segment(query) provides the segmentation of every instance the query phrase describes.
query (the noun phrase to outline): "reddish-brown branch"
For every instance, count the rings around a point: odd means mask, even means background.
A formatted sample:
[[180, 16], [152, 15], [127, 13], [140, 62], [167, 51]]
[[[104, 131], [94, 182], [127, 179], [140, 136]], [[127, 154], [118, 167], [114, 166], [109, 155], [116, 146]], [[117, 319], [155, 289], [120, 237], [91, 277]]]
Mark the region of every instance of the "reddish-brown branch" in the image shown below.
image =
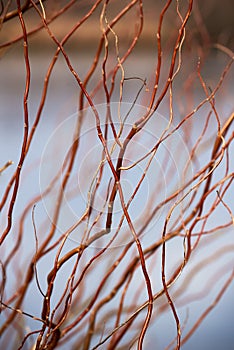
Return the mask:
[[[185, 266], [190, 259], [192, 250], [197, 253], [202, 242], [216, 237], [217, 230], [228, 231], [233, 224], [233, 214], [228, 195], [233, 184], [233, 170], [231, 166], [231, 151], [234, 135], [230, 130], [234, 119], [233, 113], [224, 121], [221, 116], [217, 91], [223, 92], [225, 78], [230, 72], [234, 57], [228, 48], [218, 47], [232, 58], [221, 73], [215, 87], [210, 91], [199, 66], [186, 78], [182, 49], [190, 34], [187, 24], [193, 8], [193, 0], [184, 5], [167, 0], [159, 15], [156, 39], [154, 43], [156, 67], [147, 67], [152, 77], [152, 85], [147, 83], [147, 93], [142, 89], [146, 84], [146, 79], [137, 94], [130, 102], [131, 106], [124, 118], [120, 118], [116, 126], [111, 106], [116, 92], [120, 110], [126, 95], [129, 99], [127, 80], [141, 79], [137, 71], [130, 76], [125, 62], [130, 63], [147, 22], [147, 4], [139, 0], [130, 0], [124, 5], [119, 2], [98, 0], [91, 4], [84, 15], [59, 40], [56, 34], [56, 23], [49, 25], [52, 21], [74, 5], [75, 0], [63, 5], [49, 17], [42, 15], [41, 2], [31, 0], [25, 11], [37, 11], [40, 24], [31, 31], [25, 28], [23, 9], [19, 0], [17, 14], [21, 23], [26, 73], [23, 101], [25, 128], [18, 167], [6, 186], [0, 206], [8, 217], [8, 224], [2, 237], [6, 249], [1, 262], [1, 296], [2, 312], [5, 317], [1, 331], [7, 341], [8, 333], [13, 329], [19, 339], [18, 348], [23, 348], [32, 338], [36, 339], [35, 349], [55, 349], [58, 344], [65, 347], [70, 338], [76, 340], [76, 346], [88, 350], [92, 345], [94, 350], [102, 345], [112, 349], [122, 346], [130, 346], [137, 341], [139, 350], [144, 348], [144, 341], [150, 322], [164, 312], [171, 312], [177, 328], [176, 339], [167, 339], [171, 346], [176, 344], [178, 350], [202, 323], [208, 313], [215, 307], [233, 279], [233, 275], [225, 284], [213, 303], [207, 307], [188, 332], [188, 323], [180, 324], [180, 306], [203, 297], [207, 286], [199, 293], [189, 293], [187, 286], [206, 265], [192, 266], [191, 277], [187, 277]], [[39, 131], [42, 113], [47, 103], [50, 82], [60, 55], [64, 58], [68, 72], [75, 80], [79, 95], [76, 128], [70, 132], [72, 146], [43, 192], [29, 200], [16, 219], [16, 231], [12, 245], [6, 238], [12, 227], [15, 202], [21, 185], [21, 177], [28, 175], [20, 170], [33, 145], [33, 140]], [[84, 189], [76, 189], [77, 163], [81, 154], [80, 137], [86, 122], [85, 106], [90, 109], [93, 116], [92, 120], [101, 148], [95, 173], [90, 184], [87, 176], [88, 192], [86, 206], [74, 223], [68, 223], [68, 227], [56, 237], [57, 225], [63, 214], [63, 199], [66, 195], [67, 205]], [[39, 105], [30, 130], [28, 123], [28, 102], [31, 74], [28, 48], [34, 43], [28, 40], [29, 35], [43, 28], [50, 42], [55, 43], [56, 47], [44, 79]], [[74, 69], [69, 52], [65, 47], [69, 40], [80, 34], [90, 19], [96, 19], [100, 16], [97, 26], [100, 36], [91, 65], [82, 79], [83, 72]], [[150, 178], [157, 172], [151, 171], [163, 146], [169, 144], [176, 132], [180, 131], [189, 157], [180, 168], [180, 144], [170, 149], [173, 161], [178, 164], [178, 173], [182, 176], [183, 182], [174, 184], [174, 165], [167, 153], [160, 162], [164, 178]], [[156, 119], [156, 110], [163, 105], [167, 106], [164, 113], [168, 116], [168, 122], [158, 138], [145, 143], [144, 128], [149, 120]], [[56, 190], [50, 223], [46, 214], [36, 224], [34, 216], [34, 205], [53, 195]], [[32, 286], [42, 301], [37, 310], [41, 318], [23, 311], [28, 301], [26, 297]], [[142, 207], [141, 217], [133, 221], [132, 210], [135, 204], [141, 205], [142, 195], [140, 191], [149, 179], [150, 185], [146, 208]], [[169, 271], [169, 241], [181, 241], [182, 253]], [[128, 15], [136, 30], [127, 43], [119, 27]], [[164, 46], [163, 28], [172, 11], [175, 18], [175, 25]], [[134, 186], [126, 198], [124, 184], [124, 175], [130, 178], [139, 166], [141, 173], [138, 179], [132, 178]], [[135, 112], [136, 103], [140, 96], [145, 106], [145, 112], [136, 115], [129, 129], [130, 113]], [[39, 328], [31, 333], [24, 327], [23, 322], [26, 318], [39, 322]], [[151, 241], [146, 235], [150, 226], [156, 218], [161, 209], [164, 223], [155, 223]], [[96, 104], [100, 96], [106, 104], [105, 126]], [[208, 220], [221, 209], [227, 215], [211, 227]], [[177, 99], [186, 93], [186, 106], [182, 106], [180, 117], [176, 115]], [[28, 248], [27, 257], [21, 257], [27, 237], [33, 238], [33, 245]], [[205, 99], [195, 100], [192, 95], [193, 86], [205, 95]], [[134, 149], [135, 140], [146, 147], [142, 155], [137, 154]], [[166, 197], [159, 201], [164, 179], [168, 190]], [[40, 272], [41, 264], [50, 259], [47, 271]], [[9, 162], [0, 168], [0, 174], [7, 175]], [[202, 118], [198, 136], [194, 139], [193, 131]], [[209, 133], [213, 115], [215, 121], [216, 131]], [[208, 48], [201, 53], [202, 64], [208, 56]], [[12, 38], [11, 43], [1, 44], [0, 49], [16, 42], [20, 38]], [[134, 157], [130, 166], [126, 166], [126, 155]], [[14, 15], [5, 8], [2, 19]], [[78, 231], [79, 243], [69, 240]], [[31, 210], [32, 216], [31, 229], [26, 226]], [[164, 302], [156, 303], [157, 309], [152, 304], [164, 295]], [[110, 250], [119, 238], [121, 243], [115, 250]], [[189, 83], [190, 88], [185, 91], [180, 86], [180, 78], [183, 86]], [[16, 274], [11, 286], [10, 276], [13, 270]], [[204, 146], [208, 152], [203, 153], [204, 160], [199, 158]], [[228, 270], [224, 267], [219, 270], [220, 277]], [[109, 132], [114, 140], [109, 148]], [[205, 262], [212, 265], [212, 254]], [[161, 278], [162, 286], [152, 283]], [[103, 197], [100, 205], [99, 198], [99, 189]], [[96, 272], [101, 275], [93, 283]], [[93, 243], [102, 245], [97, 250]], [[88, 140], [85, 151], [90, 150]], [[112, 6], [115, 13], [111, 19]], [[224, 249], [220, 256], [229, 251]], [[133, 300], [127, 299], [130, 293]], [[17, 322], [21, 316], [22, 324]], [[118, 214], [114, 213], [118, 205]]]
[[12, 216], [19, 188], [21, 171], [23, 166], [26, 154], [26, 150], [28, 137], [29, 119], [28, 112], [28, 99], [30, 83], [31, 76], [30, 67], [28, 48], [27, 32], [21, 9], [20, 0], [17, 0], [18, 12], [20, 22], [23, 34], [24, 39], [23, 43], [26, 72], [25, 88], [24, 95], [24, 101], [23, 105], [24, 111], [24, 130], [23, 134], [24, 134], [20, 158], [17, 167], [14, 185], [12, 197], [11, 198], [7, 216], [8, 220], [7, 221], [7, 225], [0, 239], [0, 246], [1, 246], [11, 229], [12, 223]]

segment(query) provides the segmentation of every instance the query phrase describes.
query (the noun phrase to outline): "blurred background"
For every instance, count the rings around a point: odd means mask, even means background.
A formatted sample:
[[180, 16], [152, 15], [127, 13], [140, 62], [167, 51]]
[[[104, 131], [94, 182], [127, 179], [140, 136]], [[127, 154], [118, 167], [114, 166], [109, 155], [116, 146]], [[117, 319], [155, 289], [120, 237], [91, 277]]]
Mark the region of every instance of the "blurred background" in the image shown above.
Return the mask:
[[[191, 17], [186, 28], [186, 37], [183, 47], [183, 57], [181, 73], [175, 82], [174, 103], [175, 123], [179, 122], [205, 96], [199, 83], [194, 77], [200, 57], [202, 73], [211, 90], [215, 87], [233, 54], [234, 46], [233, 1], [229, 0], [217, 1], [206, 1], [198, 0], [194, 3]], [[57, 137], [56, 133], [63, 122], [76, 113], [80, 94], [77, 83], [68, 68], [63, 57], [59, 55], [51, 77], [41, 118], [29, 153], [26, 159], [14, 212], [12, 232], [17, 236], [21, 217], [24, 209], [30, 201], [41, 192], [44, 180], [46, 182], [62, 147], [62, 139], [68, 138], [73, 126], [68, 127], [66, 137]], [[0, 175], [0, 194], [2, 199], [9, 181], [15, 170], [20, 156], [24, 128], [23, 111], [23, 97], [25, 85], [25, 63], [23, 53], [22, 31], [14, 2], [3, 1], [1, 5], [0, 42], [0, 168], [9, 160], [15, 162]], [[204, 310], [212, 304], [234, 267], [233, 226], [223, 230], [218, 228], [214, 239], [206, 238], [188, 266], [180, 286], [171, 290], [177, 298], [182, 326], [187, 330], [193, 325]], [[43, 27], [38, 13], [31, 7], [23, 13], [28, 34], [31, 80], [28, 102], [30, 127], [38, 113], [46, 75], [57, 47]], [[234, 350], [234, 285], [233, 281], [217, 305], [211, 311], [188, 341], [181, 347], [185, 350]], [[157, 57], [156, 36], [160, 13], [166, 1], [143, 1], [144, 21], [143, 30], [134, 50], [124, 64], [126, 77], [136, 77], [147, 81], [147, 89], [152, 89]], [[100, 26], [100, 16], [104, 1], [70, 38], [64, 46], [72, 64], [82, 80], [86, 77], [94, 59], [102, 34]], [[43, 4], [49, 27], [58, 40], [62, 39], [94, 5], [94, 1], [75, 1], [70, 8], [59, 15], [59, 11], [70, 2], [47, 0]], [[155, 312], [160, 314], [150, 326], [145, 344], [144, 349], [165, 349], [176, 335], [175, 323], [171, 313], [167, 310], [165, 296], [155, 303]], [[24, 268], [32, 257], [35, 242], [32, 232], [32, 221], [30, 213], [25, 221], [24, 236], [21, 243], [19, 265], [14, 261], [8, 272], [7, 292], [11, 294], [19, 281], [24, 278]], [[162, 27], [163, 58], [161, 90], [169, 68], [172, 48], [178, 33], [180, 22], [179, 16], [175, 16], [176, 2], [168, 10]], [[133, 7], [114, 28], [119, 40], [119, 56], [124, 55], [139, 27], [139, 7]], [[224, 80], [222, 87], [214, 98], [222, 124], [233, 113], [234, 75], [232, 67]], [[40, 315], [41, 307], [41, 299], [35, 285], [30, 290], [23, 305], [24, 309], [31, 314]], [[207, 138], [198, 156], [201, 165], [205, 164], [210, 156], [217, 126], [214, 118], [211, 124]], [[209, 110], [208, 106], [198, 112], [196, 117], [200, 123], [191, 124], [191, 143], [195, 143], [202, 129], [204, 120]], [[123, 102], [128, 103], [133, 101], [142, 84], [137, 80], [132, 80], [124, 90]], [[110, 22], [130, 1], [109, 1], [106, 14]], [[107, 69], [111, 70], [117, 63], [115, 42], [116, 36], [110, 35]], [[212, 228], [231, 219], [223, 207], [210, 220], [208, 228]], [[45, 217], [50, 222], [49, 208], [50, 203], [40, 202], [36, 210], [37, 220], [41, 224]], [[10, 330], [2, 341], [5, 349], [14, 349], [20, 346], [17, 337], [11, 337]], [[46, 289], [46, 267], [51, 263], [50, 256], [37, 267], [42, 285]], [[88, 91], [92, 92], [101, 79], [101, 59], [97, 69], [88, 84]], [[182, 250], [175, 245], [168, 248], [170, 253], [169, 266], [173, 266]], [[0, 254], [2, 262], [17, 241], [10, 237]], [[119, 102], [119, 83], [122, 75], [118, 72], [111, 102]], [[100, 88], [93, 96], [93, 100], [97, 105], [105, 102], [105, 92]], [[157, 111], [164, 117], [168, 117], [168, 98], [164, 100]], [[178, 142], [175, 162], [186, 156], [182, 146]], [[1, 213], [1, 231], [6, 227], [7, 205]], [[229, 172], [233, 174], [233, 144], [230, 148]], [[233, 191], [231, 186], [226, 199], [233, 210]], [[137, 102], [141, 105], [148, 101], [147, 90]], [[188, 5], [188, 1], [179, 2], [183, 16]], [[35, 329], [34, 323], [29, 318], [25, 323], [25, 328]], [[67, 251], [76, 246], [77, 242], [69, 241]], [[217, 176], [222, 177], [226, 167], [225, 162]], [[186, 143], [186, 130], [182, 129], [181, 139]], [[135, 294], [134, 285], [129, 292], [129, 300]], [[68, 227], [66, 219], [62, 218], [61, 226]], [[48, 159], [46, 153], [50, 145], [52, 152]], [[153, 125], [146, 132], [151, 132], [157, 128]], [[173, 152], [173, 145], [168, 148], [168, 153]], [[113, 251], [113, 261], [118, 251]], [[66, 349], [66, 344], [57, 348]], [[44, 164], [49, 169], [45, 172]], [[143, 194], [138, 201], [142, 201]]]

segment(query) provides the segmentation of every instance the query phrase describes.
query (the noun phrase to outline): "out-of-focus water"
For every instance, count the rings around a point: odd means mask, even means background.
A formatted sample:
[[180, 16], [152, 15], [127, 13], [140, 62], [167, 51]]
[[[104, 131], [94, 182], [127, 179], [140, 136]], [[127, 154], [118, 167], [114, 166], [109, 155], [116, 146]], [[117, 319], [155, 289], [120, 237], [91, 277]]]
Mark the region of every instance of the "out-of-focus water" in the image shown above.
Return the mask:
[[[47, 177], [59, 158], [59, 149], [68, 138], [73, 126], [61, 123], [68, 120], [76, 112], [79, 90], [76, 81], [66, 66], [62, 57], [58, 59], [48, 90], [45, 107], [28, 156], [26, 161], [13, 217], [13, 231], [18, 229], [15, 225], [25, 206], [33, 196], [38, 194], [42, 190]], [[10, 177], [13, 173], [19, 159], [22, 141], [23, 121], [23, 100], [25, 73], [25, 68], [23, 59], [17, 48], [7, 51], [0, 61], [0, 168], [10, 159], [15, 163], [0, 175], [0, 191], [1, 197]], [[186, 269], [193, 274], [193, 267], [196, 261], [203, 262], [209, 264], [209, 256], [211, 261], [210, 265], [203, 269], [193, 278], [189, 281], [189, 273], [186, 274], [187, 281], [186, 285], [191, 294], [198, 294], [189, 304], [183, 307], [183, 297], [178, 299], [182, 327], [194, 322], [207, 305], [212, 304], [224, 282], [233, 269], [234, 259], [233, 229], [217, 232], [216, 239], [211, 241], [208, 236], [199, 250], [195, 253]], [[182, 347], [186, 350], [233, 349], [234, 343], [234, 305], [233, 290], [233, 282], [219, 304], [208, 316], [188, 342]], [[30, 126], [37, 113], [42, 91], [44, 77], [50, 61], [46, 55], [42, 53], [31, 58], [31, 70], [32, 76], [28, 102]], [[170, 313], [160, 315], [149, 329], [144, 349], [163, 349], [176, 331], [174, 322]], [[143, 52], [140, 58], [132, 60], [130, 64], [126, 64], [126, 75], [152, 79], [153, 74], [149, 70], [156, 62], [154, 57]], [[223, 91], [217, 95], [217, 104], [223, 121], [232, 112], [234, 87], [230, 82], [234, 73], [230, 73]], [[209, 59], [210, 64], [207, 64], [204, 74], [208, 76], [209, 83], [214, 85], [218, 75], [212, 73], [217, 69], [219, 72], [226, 62], [226, 58], [218, 62], [222, 65], [217, 67], [216, 56]], [[89, 56], [80, 56], [78, 61], [74, 55], [71, 60], [83, 80], [91, 61]], [[23, 306], [27, 312], [38, 314], [40, 310], [35, 302], [39, 300], [33, 293], [29, 295]], [[127, 103], [131, 102], [139, 88], [137, 80], [135, 86], [131, 85], [129, 89], [124, 89], [123, 101]], [[171, 257], [172, 262], [168, 261], [168, 265], [173, 264], [178, 258], [175, 249], [179, 249], [181, 254], [181, 247], [176, 247], [176, 243], [168, 246], [167, 254]], [[50, 202], [39, 204], [35, 215], [49, 213]], [[45, 271], [47, 260], [38, 267], [42, 278], [42, 286], [46, 287], [46, 275]], [[25, 259], [27, 259], [28, 246], [35, 243], [31, 233], [23, 243], [25, 247]], [[167, 120], [168, 116], [166, 108], [163, 103], [159, 110], [161, 116]], [[151, 227], [151, 232], [145, 239], [145, 245], [148, 239], [154, 239], [155, 227]], [[210, 227], [220, 221], [218, 217], [213, 216], [210, 222]], [[6, 226], [6, 217], [2, 214], [1, 221], [1, 230]], [[101, 104], [105, 102], [104, 95], [100, 94], [96, 101]], [[95, 76], [87, 87], [91, 89], [98, 80]], [[195, 140], [200, 131], [199, 128], [195, 127], [192, 134]], [[116, 90], [112, 101], [117, 103], [120, 91]], [[73, 241], [68, 242], [67, 250], [76, 245], [76, 237]], [[70, 217], [61, 222], [61, 231], [65, 228]], [[29, 218], [26, 222], [26, 228], [32, 231], [32, 226]], [[48, 159], [46, 152], [50, 145], [54, 154], [49, 154]], [[203, 291], [205, 285], [207, 294], [199, 298], [199, 293]], [[175, 109], [176, 118], [180, 119], [178, 105]], [[218, 213], [228, 217], [228, 213], [224, 209]], [[165, 148], [169, 153], [173, 150], [166, 144]], [[203, 109], [196, 117], [203, 118]], [[148, 130], [153, 133], [154, 125], [150, 125]], [[194, 100], [200, 98], [200, 89], [198, 95], [194, 95]], [[59, 128], [69, 128], [61, 134]], [[230, 153], [230, 166], [233, 166], [233, 159]], [[92, 154], [84, 154], [88, 161]], [[156, 301], [155, 306], [156, 313], [159, 306]], [[154, 285], [156, 286], [158, 277], [155, 277]], [[183, 134], [178, 134], [183, 142]], [[222, 275], [219, 279], [214, 278], [218, 275]], [[177, 144], [173, 147], [184, 147]], [[180, 99], [185, 103], [183, 95]], [[203, 162], [201, 154], [199, 161]], [[126, 191], [129, 186], [126, 181]], [[181, 149], [181, 155], [185, 154]]]

